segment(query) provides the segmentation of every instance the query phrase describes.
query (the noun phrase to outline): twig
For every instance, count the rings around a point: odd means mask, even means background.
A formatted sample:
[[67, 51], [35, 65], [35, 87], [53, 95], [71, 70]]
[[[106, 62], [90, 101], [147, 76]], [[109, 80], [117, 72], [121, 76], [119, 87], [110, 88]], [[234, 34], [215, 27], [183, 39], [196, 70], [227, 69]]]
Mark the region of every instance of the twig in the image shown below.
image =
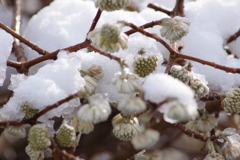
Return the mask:
[[[13, 27], [12, 27], [14, 31], [18, 34], [20, 34], [21, 25], [22, 15], [22, 0], [15, 0], [14, 3], [14, 14]], [[13, 51], [16, 57], [18, 62], [25, 62], [27, 60], [23, 52], [23, 51], [20, 41], [16, 38], [14, 38], [13, 49]]]
[[187, 135], [203, 142], [212, 141], [213, 141], [219, 138], [220, 137], [218, 137], [214, 135], [210, 137], [207, 137], [201, 134], [194, 131], [192, 131], [188, 129], [183, 125], [180, 123], [176, 123], [175, 126], [183, 133]]
[[240, 28], [234, 35], [230, 36], [228, 40], [227, 39], [227, 43], [231, 43], [231, 42], [236, 40], [240, 35]]
[[93, 30], [94, 30], [101, 15], [102, 11], [99, 9], [98, 9], [97, 13], [94, 19], [93, 20], [92, 24], [88, 32], [88, 33]]
[[155, 11], [159, 11], [164, 13], [170, 16], [171, 15], [171, 11], [165, 9], [161, 7], [155, 5], [151, 3], [149, 3], [147, 7], [154, 9]]
[[14, 37], [20, 40], [20, 41], [28, 46], [39, 53], [39, 54], [46, 55], [44, 54], [49, 54], [49, 52], [42, 49], [35, 44], [34, 44], [17, 33], [2, 23], [0, 21], [0, 28], [1, 28], [10, 34]]
[[209, 94], [204, 97], [200, 98], [201, 101], [209, 101], [222, 100], [223, 99], [221, 95], [216, 93], [211, 93]]

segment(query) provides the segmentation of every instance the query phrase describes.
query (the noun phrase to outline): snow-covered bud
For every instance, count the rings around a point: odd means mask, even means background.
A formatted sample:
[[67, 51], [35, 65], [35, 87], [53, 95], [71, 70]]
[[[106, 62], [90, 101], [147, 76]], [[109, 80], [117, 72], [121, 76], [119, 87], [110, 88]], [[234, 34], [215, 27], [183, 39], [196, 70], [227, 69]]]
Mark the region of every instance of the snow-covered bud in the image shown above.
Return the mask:
[[27, 154], [30, 158], [30, 160], [40, 160], [44, 159], [44, 155], [43, 151], [38, 151], [34, 150], [30, 144], [28, 144], [25, 149], [25, 150]]
[[234, 160], [240, 157], [240, 142], [235, 140], [233, 141], [225, 142], [224, 146], [222, 147], [222, 151], [224, 156], [226, 159], [227, 160]]
[[92, 130], [93, 132], [94, 126], [92, 123], [81, 121], [81, 120], [76, 117], [78, 116], [74, 116], [72, 119], [72, 125], [76, 131], [77, 132], [79, 132], [83, 134], [87, 134], [91, 132]]
[[95, 2], [95, 6], [100, 8], [101, 10], [112, 11], [123, 9], [127, 6], [130, 5], [131, 1], [132, 0], [98, 0]]
[[101, 67], [101, 66], [93, 64], [92, 66], [91, 64], [91, 67], [89, 69], [91, 76], [98, 80], [98, 82], [101, 78], [102, 80], [103, 75], [104, 77], [103, 71]]
[[140, 89], [140, 88], [136, 81], [137, 81], [138, 77], [136, 74], [130, 72], [128, 68], [124, 68], [122, 72], [118, 72], [116, 73], [115, 74], [114, 78], [112, 82], [116, 87], [117, 91], [120, 93], [130, 93], [135, 92], [135, 91]]
[[85, 88], [82, 88], [82, 92], [84, 92], [84, 91], [88, 93], [90, 95], [94, 94], [97, 87], [97, 80], [94, 78], [87, 75], [86, 76], [85, 74], [84, 79], [86, 83], [87, 84], [83, 87]]
[[209, 115], [208, 116], [206, 112], [203, 112], [204, 115], [198, 120], [196, 126], [198, 130], [205, 133], [206, 132], [208, 132], [215, 128], [218, 124], [218, 121], [216, 117]]
[[37, 151], [41, 151], [44, 150], [51, 145], [51, 144], [50, 140], [48, 136], [48, 132], [46, 128], [41, 125], [35, 125], [31, 127], [29, 131], [28, 138], [29, 144], [33, 147], [31, 148]]
[[130, 121], [129, 122], [125, 122], [121, 123], [118, 124], [114, 127], [113, 132], [116, 138], [117, 138], [124, 141], [129, 141], [135, 136], [141, 132], [141, 129], [138, 123], [134, 123]]
[[185, 122], [196, 118], [197, 116], [198, 118], [198, 113], [196, 109], [192, 107], [191, 106], [187, 107], [181, 104], [177, 103], [173, 105], [172, 104], [172, 108], [171, 106], [168, 111], [164, 114], [164, 118], [167, 119], [171, 119], [175, 121], [176, 122]]
[[97, 123], [104, 121], [106, 121], [111, 112], [111, 108], [109, 104], [101, 95], [97, 94], [94, 95], [88, 98], [89, 102], [89, 104], [86, 104], [81, 107], [78, 112], [78, 118], [82, 121], [96, 124]]
[[6, 132], [10, 134], [19, 138], [25, 138], [26, 136], [26, 127], [30, 126], [27, 124], [23, 124], [25, 125], [13, 126], [7, 126], [5, 130]]
[[145, 149], [148, 147], [149, 147], [155, 144], [159, 139], [160, 135], [158, 131], [152, 129], [148, 129], [146, 130], [142, 133], [139, 134], [134, 137], [133, 137], [131, 141], [133, 145], [136, 150]]
[[127, 46], [128, 39], [127, 35], [125, 33], [121, 32], [121, 28], [120, 24], [105, 24], [101, 27], [103, 28], [96, 29], [92, 31], [88, 34], [87, 38], [92, 40], [93, 45], [100, 49], [101, 49], [106, 52], [110, 52], [111, 53], [119, 51], [120, 48], [125, 49], [126, 49], [128, 45]]
[[162, 27], [160, 31], [162, 37], [164, 37], [172, 42], [175, 42], [179, 40], [184, 36], [188, 34], [189, 30], [190, 22], [187, 18], [183, 17], [182, 17], [177, 16], [172, 19], [173, 18], [165, 18], [160, 21], [160, 24]]
[[205, 76], [203, 75], [197, 74], [191, 71], [192, 65], [190, 62], [183, 67], [176, 65], [172, 66], [171, 71], [170, 69], [170, 74], [174, 77], [178, 79], [189, 86], [193, 90], [195, 94], [194, 95], [195, 98], [200, 98], [205, 96], [209, 93], [209, 89], [207, 85], [207, 81], [205, 80]]
[[28, 105], [30, 104], [24, 103], [25, 104], [21, 105], [21, 109], [24, 113], [25, 111], [25, 117], [26, 119], [30, 119], [30, 118], [34, 117], [34, 115], [38, 113], [39, 110], [34, 108], [31, 107], [33, 106]]
[[134, 73], [135, 73], [140, 77], [145, 77], [151, 73], [156, 70], [158, 59], [158, 57], [154, 55], [150, 55], [152, 56], [149, 56], [145, 58], [142, 56], [141, 56], [134, 60], [133, 65]]
[[226, 95], [226, 97], [221, 103], [222, 106], [226, 113], [232, 114], [235, 113], [240, 113], [240, 88], [232, 88], [231, 91], [230, 91], [224, 95]]
[[60, 146], [65, 147], [71, 147], [75, 141], [76, 140], [76, 136], [75, 132], [74, 127], [71, 126], [67, 124], [62, 124], [60, 128], [59, 129], [56, 134], [56, 138], [60, 145]]
[[130, 115], [141, 112], [145, 110], [146, 110], [146, 105], [141, 98], [132, 96], [130, 96], [125, 98], [118, 104], [117, 109], [123, 113], [125, 115]]
[[208, 154], [207, 154], [205, 158], [202, 160], [225, 160], [224, 156], [220, 155], [222, 154], [216, 153], [216, 156], [214, 156], [210, 153]]

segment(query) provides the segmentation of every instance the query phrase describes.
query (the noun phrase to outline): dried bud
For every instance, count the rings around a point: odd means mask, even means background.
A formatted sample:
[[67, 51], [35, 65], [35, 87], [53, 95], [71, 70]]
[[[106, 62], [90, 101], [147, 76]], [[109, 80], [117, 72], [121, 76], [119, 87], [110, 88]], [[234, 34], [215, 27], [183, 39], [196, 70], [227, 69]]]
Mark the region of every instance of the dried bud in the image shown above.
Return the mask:
[[162, 37], [164, 37], [172, 42], [175, 42], [179, 40], [184, 36], [188, 34], [189, 30], [190, 22], [187, 18], [177, 16], [172, 19], [173, 18], [165, 18], [161, 20], [160, 24], [162, 27], [160, 31]]
[[131, 1], [132, 0], [98, 0], [95, 2], [95, 6], [100, 8], [101, 10], [112, 11], [123, 9], [127, 6], [130, 5]]
[[150, 55], [152, 56], [149, 56], [145, 58], [141, 56], [134, 60], [133, 64], [134, 72], [135, 73], [140, 77], [145, 77], [151, 73], [156, 70], [158, 59], [158, 57], [154, 55]]
[[91, 64], [91, 67], [89, 69], [90, 72], [92, 77], [93, 77], [99, 81], [101, 78], [102, 80], [103, 75], [104, 77], [103, 71], [101, 67], [101, 66], [93, 64], [92, 66]]
[[121, 28], [119, 24], [104, 24], [101, 29], [96, 29], [92, 31], [88, 34], [88, 39], [91, 39], [94, 46], [101, 49], [106, 52], [110, 52], [111, 53], [119, 51], [120, 48], [125, 49], [127, 48], [128, 37], [127, 36], [125, 33], [121, 32]]
[[222, 106], [226, 113], [232, 114], [235, 113], [240, 113], [240, 88], [233, 88], [232, 90], [225, 94], [226, 96], [226, 97], [221, 103]]
[[136, 150], [145, 149], [148, 147], [149, 147], [155, 144], [159, 139], [160, 135], [158, 131], [152, 129], [148, 129], [146, 130], [142, 133], [139, 134], [134, 137], [133, 137], [132, 141], [131, 141], [133, 145]]
[[74, 128], [71, 126], [66, 124], [62, 124], [60, 128], [59, 129], [56, 134], [56, 138], [60, 145], [60, 146], [65, 147], [71, 147], [75, 141], [76, 140], [76, 136]]
[[44, 127], [40, 125], [35, 125], [31, 127], [29, 131], [28, 138], [29, 143], [35, 151], [40, 151], [44, 150], [51, 145], [50, 138], [49, 140], [47, 129]]

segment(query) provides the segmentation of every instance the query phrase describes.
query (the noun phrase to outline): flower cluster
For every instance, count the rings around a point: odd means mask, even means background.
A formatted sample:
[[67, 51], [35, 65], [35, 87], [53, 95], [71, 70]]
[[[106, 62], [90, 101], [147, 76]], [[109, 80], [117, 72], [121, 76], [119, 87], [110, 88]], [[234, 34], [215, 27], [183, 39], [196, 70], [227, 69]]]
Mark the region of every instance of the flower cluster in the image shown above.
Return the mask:
[[39, 110], [34, 108], [31, 107], [33, 106], [28, 105], [30, 104], [24, 103], [25, 104], [21, 105], [21, 109], [25, 114], [25, 118], [28, 119], [32, 118], [35, 114], [37, 114]]
[[238, 113], [240, 112], [240, 88], [232, 88], [231, 91], [230, 91], [224, 95], [227, 97], [225, 98], [224, 99], [221, 103], [222, 106], [226, 113], [231, 113], [229, 114]]
[[101, 10], [112, 11], [123, 9], [127, 6], [130, 5], [131, 1], [132, 0], [97, 0], [95, 3], [96, 7], [99, 7]]
[[100, 49], [101, 49], [106, 52], [110, 52], [111, 53], [119, 51], [120, 48], [125, 49], [128, 47], [127, 42], [128, 42], [128, 38], [126, 34], [121, 32], [121, 25], [119, 24], [107, 24], [109, 23], [102, 25], [102, 28], [99, 28], [92, 31], [88, 34], [88, 39], [91, 39], [94, 46], [95, 46]]
[[44, 158], [44, 152], [42, 151], [38, 151], [34, 150], [30, 144], [28, 144], [25, 149], [25, 150], [27, 154], [30, 158], [30, 160], [43, 160]]
[[74, 127], [71, 126], [66, 124], [62, 124], [56, 134], [56, 138], [59, 144], [63, 147], [71, 147], [75, 141], [76, 140], [76, 136]]
[[145, 58], [142, 56], [141, 56], [134, 60], [133, 64], [134, 72], [135, 73], [140, 77], [145, 77], [151, 73], [156, 70], [158, 59], [158, 57], [154, 55], [150, 55], [152, 56], [149, 56]]
[[209, 93], [209, 89], [207, 85], [207, 81], [206, 81], [204, 76], [203, 75], [195, 74], [195, 73], [191, 71], [192, 66], [191, 63], [189, 63], [183, 67], [176, 65], [172, 66], [171, 71], [170, 69], [170, 74], [174, 77], [180, 80], [184, 83], [191, 87], [194, 90], [195, 94], [195, 98], [200, 98], [205, 96]]
[[77, 132], [79, 132], [83, 134], [87, 134], [91, 132], [92, 130], [93, 132], [94, 127], [93, 123], [89, 122], [85, 122], [77, 118], [77, 116], [73, 116], [75, 117], [72, 117], [72, 125], [76, 131]]
[[25, 138], [26, 136], [26, 127], [30, 127], [29, 126], [28, 124], [23, 124], [25, 125], [13, 126], [7, 126], [5, 131], [10, 134], [19, 138]]
[[162, 37], [164, 37], [172, 42], [175, 42], [179, 40], [184, 36], [188, 34], [189, 30], [190, 22], [187, 18], [177, 16], [172, 19], [173, 18], [165, 18], [161, 20], [159, 24], [163, 27], [161, 28], [160, 32]]

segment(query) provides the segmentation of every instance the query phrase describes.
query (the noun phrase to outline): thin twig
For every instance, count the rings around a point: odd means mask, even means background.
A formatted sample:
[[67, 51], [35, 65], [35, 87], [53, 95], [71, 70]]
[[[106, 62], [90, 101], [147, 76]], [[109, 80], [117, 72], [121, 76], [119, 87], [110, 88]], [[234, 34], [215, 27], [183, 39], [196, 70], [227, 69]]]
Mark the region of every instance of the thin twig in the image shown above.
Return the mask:
[[23, 37], [19, 34], [14, 31], [2, 23], [0, 21], [0, 28], [1, 28], [10, 34], [14, 37], [20, 40], [20, 41], [28, 46], [37, 52], [42, 55], [49, 54], [49, 52], [45, 50], [42, 49], [35, 44], [34, 44], [28, 40]]
[[[22, 13], [22, 0], [15, 0], [14, 3], [14, 14], [13, 27], [12, 27], [14, 31], [18, 34], [20, 34], [21, 27]], [[13, 51], [16, 57], [18, 62], [25, 62], [27, 59], [23, 52], [23, 51], [20, 41], [16, 38], [14, 38], [13, 49]]]
[[236, 40], [240, 35], [240, 28], [234, 35], [230, 36], [228, 40], [227, 39], [227, 43], [230, 43]]
[[171, 11], [165, 9], [161, 7], [155, 5], [151, 3], [150, 3], [146, 6], [153, 9], [156, 11], [159, 11], [164, 13], [170, 16], [171, 15]]

